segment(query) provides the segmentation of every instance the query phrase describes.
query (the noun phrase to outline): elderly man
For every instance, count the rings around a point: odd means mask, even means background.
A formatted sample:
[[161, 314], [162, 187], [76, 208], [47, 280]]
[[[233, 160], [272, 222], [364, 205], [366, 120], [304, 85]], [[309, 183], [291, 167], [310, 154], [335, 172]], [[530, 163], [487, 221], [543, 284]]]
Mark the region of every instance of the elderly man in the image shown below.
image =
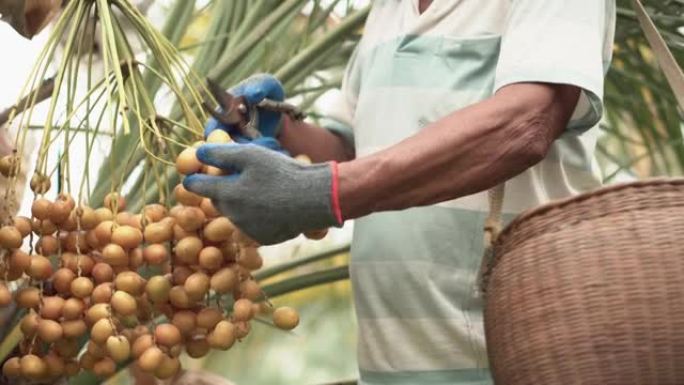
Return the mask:
[[[264, 137], [255, 144], [206, 145], [197, 150], [201, 162], [234, 172], [228, 177], [193, 175], [185, 179], [187, 189], [208, 197], [246, 233], [262, 244], [278, 243], [310, 230], [342, 225], [345, 220], [356, 219], [351, 268], [359, 330], [358, 358], [362, 384], [490, 384], [487, 369], [480, 300], [473, 288], [482, 252], [482, 230], [487, 208], [486, 190], [506, 180], [508, 191], [503, 210], [509, 216], [536, 205], [599, 187], [593, 154], [597, 134], [594, 128], [602, 114], [602, 87], [611, 56], [615, 16], [615, 0], [375, 0], [362, 40], [348, 67], [343, 88], [344, 101], [325, 128], [294, 121], [273, 112], [260, 111], [260, 130]], [[258, 75], [232, 90], [254, 104], [265, 98], [281, 100], [285, 95], [276, 78]], [[280, 146], [292, 154], [308, 154], [316, 163], [307, 167], [274, 150]], [[235, 131], [212, 122], [206, 131], [219, 128]]]

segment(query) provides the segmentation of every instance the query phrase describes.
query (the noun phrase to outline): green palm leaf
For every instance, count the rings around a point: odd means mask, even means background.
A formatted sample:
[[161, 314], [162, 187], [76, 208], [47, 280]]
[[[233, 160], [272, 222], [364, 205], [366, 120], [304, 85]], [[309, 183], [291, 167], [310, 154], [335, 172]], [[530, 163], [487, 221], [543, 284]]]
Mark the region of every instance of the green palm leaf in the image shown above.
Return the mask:
[[[618, 19], [613, 66], [607, 77], [605, 97], [606, 122], [603, 128], [606, 135], [601, 139], [599, 147], [599, 158], [605, 171], [606, 181], [610, 182], [618, 176], [626, 174], [641, 177], [664, 175], [681, 175], [684, 170], [684, 144], [681, 127], [682, 117], [674, 97], [650, 50], [633, 11], [629, 0], [618, 0]], [[684, 3], [676, 0], [649, 0], [644, 3], [680, 64], [684, 59], [684, 38], [678, 30], [684, 25]]]

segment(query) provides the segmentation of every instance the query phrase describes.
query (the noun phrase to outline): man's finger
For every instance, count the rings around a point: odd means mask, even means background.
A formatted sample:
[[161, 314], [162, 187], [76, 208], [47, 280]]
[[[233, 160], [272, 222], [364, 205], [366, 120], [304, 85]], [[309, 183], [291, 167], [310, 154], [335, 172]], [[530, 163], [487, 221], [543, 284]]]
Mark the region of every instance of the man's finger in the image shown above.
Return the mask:
[[275, 138], [269, 137], [263, 137], [255, 139], [250, 143], [275, 151], [283, 152], [284, 151], [280, 144]]
[[216, 119], [212, 117], [213, 118], [210, 118], [204, 129], [204, 135], [206, 139], [213, 131], [214, 131], [218, 129], [226, 131], [226, 128]]
[[225, 196], [229, 187], [227, 182], [230, 180], [226, 177], [216, 176], [212, 176], [201, 174], [194, 174], [186, 177], [183, 182], [183, 186], [189, 191], [204, 197], [207, 197], [213, 200], [221, 196]]
[[282, 85], [278, 79], [271, 75], [267, 74], [257, 74], [252, 76], [234, 88], [231, 92], [234, 95], [244, 96], [248, 104], [255, 105], [259, 103], [266, 98], [279, 101], [284, 100], [285, 95]]
[[205, 144], [197, 150], [197, 157], [202, 163], [232, 172], [240, 172], [250, 165], [255, 164], [264, 156], [264, 152], [269, 151], [254, 145], [248, 144]]
[[246, 101], [250, 105], [255, 105], [259, 103], [266, 98], [264, 91], [259, 84], [246, 84], [243, 89], [242, 92]]

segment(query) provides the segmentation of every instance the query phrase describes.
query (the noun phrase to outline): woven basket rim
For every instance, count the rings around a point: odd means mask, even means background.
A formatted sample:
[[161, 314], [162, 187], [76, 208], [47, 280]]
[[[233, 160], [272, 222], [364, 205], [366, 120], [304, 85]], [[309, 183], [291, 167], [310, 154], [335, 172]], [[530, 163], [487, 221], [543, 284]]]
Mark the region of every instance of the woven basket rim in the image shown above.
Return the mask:
[[483, 278], [481, 284], [481, 289], [485, 292], [489, 282], [489, 276], [498, 263], [501, 257], [496, 251], [510, 237], [512, 233], [529, 221], [546, 214], [550, 211], [561, 209], [571, 205], [578, 204], [591, 199], [619, 191], [650, 186], [684, 186], [684, 178], [677, 178], [670, 177], [666, 178], [650, 178], [632, 182], [620, 183], [603, 187], [592, 191], [567, 198], [554, 201], [548, 203], [525, 211], [519, 215], [511, 222], [506, 227], [501, 233], [493, 246], [493, 253], [483, 273]]
[[507, 225], [496, 240], [496, 245], [502, 244], [513, 231], [524, 223], [536, 217], [541, 216], [553, 210], [561, 209], [570, 205], [577, 204], [596, 197], [623, 190], [648, 186], [661, 186], [665, 185], [680, 186], [684, 185], [684, 178], [651, 178], [632, 182], [620, 183], [600, 188], [589, 192], [550, 202], [523, 212]]

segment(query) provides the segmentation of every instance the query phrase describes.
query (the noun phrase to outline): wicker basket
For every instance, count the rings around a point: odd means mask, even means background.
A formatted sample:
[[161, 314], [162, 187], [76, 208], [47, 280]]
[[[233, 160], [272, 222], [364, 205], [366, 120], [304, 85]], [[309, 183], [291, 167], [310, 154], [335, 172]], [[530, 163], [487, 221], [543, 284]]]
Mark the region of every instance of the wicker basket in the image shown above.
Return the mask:
[[491, 368], [496, 384], [515, 385], [529, 384], [638, 385], [684, 385], [684, 179], [671, 180], [653, 180], [611, 187], [532, 210], [519, 217], [501, 234], [495, 246], [494, 257], [485, 274], [484, 285], [486, 295], [485, 324]]

